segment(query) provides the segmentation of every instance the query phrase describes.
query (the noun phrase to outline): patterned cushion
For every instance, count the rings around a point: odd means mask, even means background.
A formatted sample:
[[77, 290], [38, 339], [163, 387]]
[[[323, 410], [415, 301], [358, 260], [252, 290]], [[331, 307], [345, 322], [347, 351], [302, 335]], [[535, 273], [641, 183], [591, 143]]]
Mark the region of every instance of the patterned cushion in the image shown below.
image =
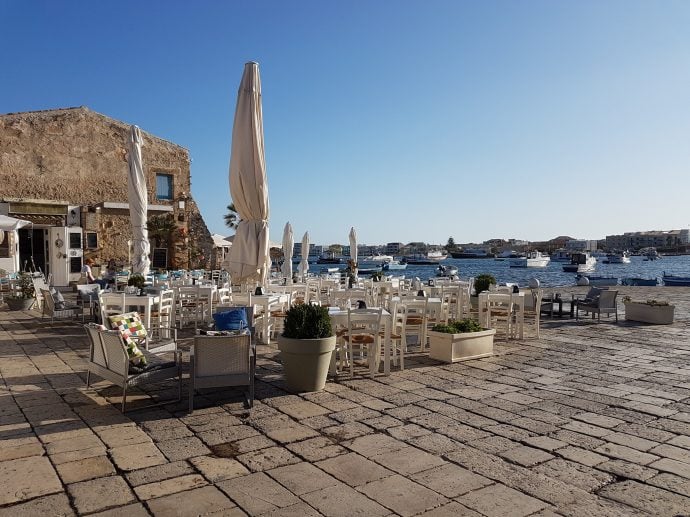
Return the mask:
[[109, 319], [112, 329], [120, 331], [127, 348], [128, 353], [130, 360], [133, 364], [146, 365], [147, 363], [145, 356], [139, 349], [135, 340], [137, 338], [143, 339], [147, 337], [147, 332], [137, 312], [132, 312], [123, 314], [110, 316]]

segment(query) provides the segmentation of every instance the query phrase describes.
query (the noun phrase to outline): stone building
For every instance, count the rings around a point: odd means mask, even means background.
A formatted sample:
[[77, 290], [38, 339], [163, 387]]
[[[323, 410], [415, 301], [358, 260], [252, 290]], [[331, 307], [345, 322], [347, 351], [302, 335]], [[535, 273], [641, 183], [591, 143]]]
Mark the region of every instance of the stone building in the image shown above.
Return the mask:
[[[11, 270], [36, 268], [52, 274], [56, 285], [64, 285], [78, 277], [84, 258], [91, 257], [99, 264], [113, 258], [125, 268], [129, 262], [129, 243], [132, 237], [129, 217], [126, 150], [130, 125], [99, 114], [85, 107], [0, 115], [0, 213], [33, 222], [32, 226], [8, 236], [0, 246], [0, 268]], [[185, 148], [142, 131], [143, 141], [142, 156], [147, 179], [152, 268], [210, 267], [213, 245], [210, 234], [191, 195], [190, 158]], [[158, 234], [150, 229], [163, 226]]]
[[610, 235], [606, 236], [606, 245], [607, 249], [618, 250], [637, 250], [648, 247], [654, 247], [664, 251], [670, 251], [685, 252], [690, 246], [690, 230], [686, 229], [680, 229], [678, 230], [627, 232], [621, 235]]

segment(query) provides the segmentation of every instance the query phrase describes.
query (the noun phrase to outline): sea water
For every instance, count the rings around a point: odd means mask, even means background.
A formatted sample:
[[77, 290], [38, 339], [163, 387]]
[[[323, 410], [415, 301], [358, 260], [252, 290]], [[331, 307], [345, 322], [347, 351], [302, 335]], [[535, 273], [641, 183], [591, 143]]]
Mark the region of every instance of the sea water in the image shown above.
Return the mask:
[[[516, 283], [520, 286], [527, 286], [532, 278], [537, 278], [543, 287], [571, 286], [576, 284], [576, 274], [563, 272], [563, 265], [568, 263], [551, 261], [545, 268], [511, 268], [508, 261], [500, 261], [492, 259], [446, 259], [439, 264], [456, 266], [461, 279], [465, 279], [485, 273], [493, 275], [499, 284]], [[589, 275], [622, 278], [630, 277], [645, 278], [657, 278], [660, 284], [663, 273], [681, 276], [690, 276], [690, 254], [679, 256], [665, 256], [658, 260], [649, 261], [639, 256], [633, 256], [629, 264], [605, 264], [598, 260], [594, 271], [586, 273]], [[438, 265], [416, 265], [408, 264], [407, 269], [384, 272], [396, 276], [405, 276], [405, 278], [418, 278], [423, 281], [436, 277]], [[310, 263], [310, 272], [317, 273], [323, 268], [328, 267]]]

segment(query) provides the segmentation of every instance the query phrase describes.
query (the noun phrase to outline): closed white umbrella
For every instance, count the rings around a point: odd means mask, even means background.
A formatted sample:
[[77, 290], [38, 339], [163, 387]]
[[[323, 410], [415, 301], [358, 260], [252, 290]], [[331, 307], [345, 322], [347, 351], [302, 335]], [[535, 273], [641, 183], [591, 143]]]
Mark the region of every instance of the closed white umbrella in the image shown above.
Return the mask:
[[282, 243], [283, 249], [284, 260], [282, 268], [282, 273], [286, 280], [287, 284], [292, 284], [292, 261], [294, 242], [292, 227], [288, 221], [285, 226]]
[[18, 219], [3, 215], [0, 215], [0, 230], [5, 231], [13, 231], [21, 228], [28, 225], [32, 225], [30, 221]]
[[144, 275], [148, 275], [150, 262], [149, 257], [150, 247], [148, 239], [148, 232], [146, 227], [148, 206], [146, 179], [144, 173], [142, 155], [142, 139], [140, 130], [136, 125], [132, 125], [130, 129], [128, 155], [129, 172], [128, 177], [128, 196], [130, 211], [130, 217], [133, 235], [132, 244], [133, 250], [131, 259], [133, 273], [138, 273]]
[[356, 266], [358, 258], [357, 243], [357, 235], [353, 226], [351, 228], [349, 235], [350, 251], [350, 255], [351, 259], [355, 265], [353, 270], [353, 274], [355, 278], [357, 278], [358, 270]]
[[307, 233], [306, 231], [302, 239], [301, 248], [301, 261], [299, 267], [300, 275], [303, 281], [306, 277], [307, 273], [309, 269], [308, 259], [310, 243], [308, 231]]
[[260, 79], [257, 62], [248, 62], [245, 66], [239, 89], [233, 128], [230, 167], [230, 194], [240, 220], [229, 256], [229, 268], [235, 283], [253, 279], [264, 285], [270, 264], [269, 243], [269, 209], [268, 186], [266, 177]]

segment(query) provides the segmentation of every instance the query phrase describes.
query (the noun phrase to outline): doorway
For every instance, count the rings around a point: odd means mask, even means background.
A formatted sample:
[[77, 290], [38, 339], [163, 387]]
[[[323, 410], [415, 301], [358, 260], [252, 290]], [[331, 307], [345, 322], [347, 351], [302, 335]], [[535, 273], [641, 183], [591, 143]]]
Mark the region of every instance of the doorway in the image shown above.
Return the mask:
[[18, 229], [18, 237], [20, 266], [20, 270], [25, 271], [40, 271], [46, 273], [46, 262], [45, 229]]

